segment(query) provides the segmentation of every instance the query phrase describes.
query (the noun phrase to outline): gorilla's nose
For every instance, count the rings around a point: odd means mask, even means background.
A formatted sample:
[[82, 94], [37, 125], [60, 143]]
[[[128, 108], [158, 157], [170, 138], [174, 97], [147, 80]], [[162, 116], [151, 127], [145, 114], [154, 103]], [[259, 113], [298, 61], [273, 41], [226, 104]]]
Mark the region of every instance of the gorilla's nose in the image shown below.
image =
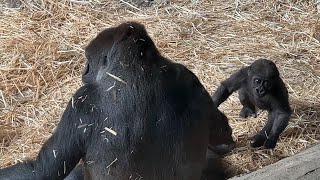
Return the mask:
[[256, 91], [257, 95], [262, 96], [266, 93], [265, 92], [264, 88], [256, 88]]

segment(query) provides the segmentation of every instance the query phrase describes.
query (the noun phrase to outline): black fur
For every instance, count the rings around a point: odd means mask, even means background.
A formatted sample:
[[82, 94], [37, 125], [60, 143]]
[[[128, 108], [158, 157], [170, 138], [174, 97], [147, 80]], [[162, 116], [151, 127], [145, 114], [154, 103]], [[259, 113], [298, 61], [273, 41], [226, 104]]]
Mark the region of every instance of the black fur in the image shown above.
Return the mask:
[[287, 126], [291, 112], [288, 99], [288, 93], [285, 85], [279, 75], [278, 69], [272, 61], [264, 59], [259, 59], [249, 66], [241, 69], [233, 74], [227, 79], [221, 83], [221, 85], [213, 95], [213, 100], [218, 107], [223, 102], [235, 91], [239, 90], [239, 98], [243, 107], [240, 113], [240, 117], [246, 118], [251, 115], [256, 116], [256, 107], [268, 111], [268, 121], [264, 128], [256, 135], [253, 138], [251, 143], [252, 147], [258, 147], [263, 146], [271, 149], [275, 147], [280, 135]]
[[8, 167], [4, 169], [0, 169], [0, 179], [3, 180], [32, 180], [34, 179], [34, 175], [33, 168], [34, 170], [33, 163], [31, 162], [27, 162], [25, 163], [19, 163], [13, 166]]
[[[19, 179], [20, 175], [27, 179], [63, 179], [71, 172], [82, 158], [83, 165], [77, 167], [67, 178], [72, 179], [102, 179], [121, 180], [125, 179], [170, 180], [196, 180], [201, 178], [203, 172], [207, 167], [206, 155], [209, 139], [209, 132], [225, 139], [216, 140], [210, 135], [210, 141], [213, 147], [222, 144], [230, 144], [231, 130], [226, 119], [219, 121], [216, 114], [217, 110], [210, 96], [193, 73], [181, 64], [174, 63], [160, 55], [153, 42], [142, 25], [134, 22], [128, 22], [101, 32], [86, 48], [87, 66], [82, 78], [85, 84], [74, 95], [68, 104], [55, 132], [42, 147], [35, 161], [0, 170], [0, 179], [4, 177], [13, 177], [10, 179]], [[22, 170], [11, 170], [18, 167]]]
[[209, 145], [208, 147], [210, 151], [218, 155], [224, 155], [231, 151], [235, 146], [235, 142], [233, 141], [232, 134], [232, 130], [230, 126], [229, 125], [227, 117], [219, 110], [217, 109], [216, 117], [218, 122], [219, 122], [219, 127], [221, 127], [217, 129], [216, 126], [211, 126], [210, 132]]

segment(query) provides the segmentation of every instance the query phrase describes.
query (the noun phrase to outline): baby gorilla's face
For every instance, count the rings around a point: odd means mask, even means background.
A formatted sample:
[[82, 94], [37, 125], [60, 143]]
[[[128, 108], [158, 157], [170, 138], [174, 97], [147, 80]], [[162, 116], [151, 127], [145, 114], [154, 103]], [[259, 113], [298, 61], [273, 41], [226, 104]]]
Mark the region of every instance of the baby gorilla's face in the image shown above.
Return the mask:
[[251, 84], [253, 92], [257, 97], [262, 97], [269, 93], [272, 88], [272, 79], [259, 76], [253, 76], [252, 79]]

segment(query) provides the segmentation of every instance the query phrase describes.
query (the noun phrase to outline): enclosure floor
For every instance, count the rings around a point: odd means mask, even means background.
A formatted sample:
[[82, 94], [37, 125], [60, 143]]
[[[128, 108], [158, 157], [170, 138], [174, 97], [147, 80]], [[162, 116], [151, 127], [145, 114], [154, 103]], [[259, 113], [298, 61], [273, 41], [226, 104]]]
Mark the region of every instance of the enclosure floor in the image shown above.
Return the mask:
[[40, 1], [22, 0], [0, 0], [0, 150], [0, 168], [28, 159], [34, 158], [44, 142], [53, 132], [70, 97], [81, 84], [81, 73], [84, 66], [84, 47], [103, 29], [131, 20], [142, 22], [164, 56], [185, 65], [197, 75], [210, 93], [216, 89], [220, 82], [238, 69], [251, 63], [258, 58], [268, 58], [275, 62], [288, 89], [293, 113], [287, 128], [283, 133], [275, 150], [254, 149], [249, 146], [249, 138], [261, 129], [266, 121], [266, 112], [260, 112], [257, 118], [240, 119], [238, 115], [241, 108], [236, 92], [219, 108], [228, 116], [233, 130], [233, 136], [237, 144], [236, 149], [224, 158], [231, 175], [253, 171], [296, 153], [319, 141], [320, 93], [320, 25], [319, 19], [320, 5], [316, 0], [304, 1], [294, 1], [216, 0], [173, 0], [167, 3], [163, 0], [148, 7], [142, 7], [125, 0], [115, 1], [109, 0], [95, 1], [62, 1], [44, 0]]

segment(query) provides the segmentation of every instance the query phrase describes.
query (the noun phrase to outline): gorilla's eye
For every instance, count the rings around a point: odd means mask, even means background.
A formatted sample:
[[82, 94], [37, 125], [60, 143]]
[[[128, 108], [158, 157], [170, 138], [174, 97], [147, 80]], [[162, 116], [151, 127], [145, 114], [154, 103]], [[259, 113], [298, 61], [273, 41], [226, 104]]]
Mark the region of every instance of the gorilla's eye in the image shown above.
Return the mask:
[[270, 84], [269, 80], [265, 80], [264, 83], [265, 86], [268, 87], [270, 86]]
[[261, 82], [261, 79], [256, 78], [255, 80], [254, 78], [254, 82], [257, 84], [261, 84], [262, 80]]

